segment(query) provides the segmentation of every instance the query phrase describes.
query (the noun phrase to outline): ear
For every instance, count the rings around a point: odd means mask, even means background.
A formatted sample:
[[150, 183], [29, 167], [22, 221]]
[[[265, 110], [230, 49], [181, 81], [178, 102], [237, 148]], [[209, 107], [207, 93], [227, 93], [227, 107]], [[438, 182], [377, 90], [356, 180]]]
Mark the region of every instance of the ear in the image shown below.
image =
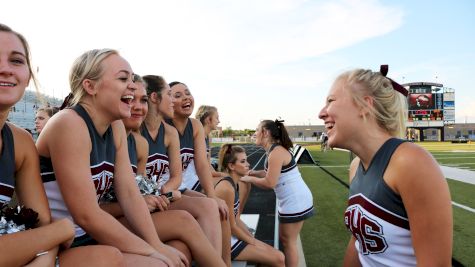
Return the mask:
[[156, 92], [152, 92], [149, 99], [152, 103], [157, 104], [161, 103], [160, 102], [160, 100], [157, 93]]
[[364, 96], [363, 99], [365, 106], [360, 108], [360, 115], [364, 117], [370, 114], [370, 109], [374, 107], [374, 99], [370, 96]]
[[86, 79], [82, 81], [82, 85], [86, 92], [90, 95], [95, 95], [97, 92], [97, 90], [95, 86], [96, 83], [93, 81], [89, 79]]
[[228, 163], [228, 165], [227, 166], [230, 171], [234, 171], [235, 167], [234, 169], [234, 164], [232, 163]]

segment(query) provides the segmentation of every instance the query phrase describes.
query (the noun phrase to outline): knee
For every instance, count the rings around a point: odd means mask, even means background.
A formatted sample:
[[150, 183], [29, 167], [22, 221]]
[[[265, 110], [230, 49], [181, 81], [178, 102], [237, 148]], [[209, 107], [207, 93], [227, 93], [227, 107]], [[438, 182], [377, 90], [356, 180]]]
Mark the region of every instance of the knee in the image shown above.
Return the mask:
[[125, 260], [122, 253], [117, 248], [109, 246], [101, 246], [101, 248], [100, 249], [96, 251], [97, 266], [112, 267], [122, 267], [126, 265]]
[[275, 260], [275, 265], [278, 266], [285, 266], [285, 257], [283, 253], [280, 251], [278, 249], [274, 258]]

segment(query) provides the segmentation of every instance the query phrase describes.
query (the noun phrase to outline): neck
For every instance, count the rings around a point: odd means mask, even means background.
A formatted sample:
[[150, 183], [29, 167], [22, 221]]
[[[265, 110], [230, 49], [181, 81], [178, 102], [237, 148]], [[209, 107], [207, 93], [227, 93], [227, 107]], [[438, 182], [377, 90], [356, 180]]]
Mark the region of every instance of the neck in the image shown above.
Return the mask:
[[8, 116], [10, 109], [5, 109], [7, 110], [0, 111], [0, 130], [2, 129], [5, 124], [8, 117]]
[[229, 175], [233, 180], [236, 184], [240, 181], [240, 178], [243, 177], [235, 172], [231, 172], [227, 174], [229, 174]]
[[172, 120], [175, 127], [180, 133], [183, 133], [185, 129], [188, 119], [188, 117], [181, 117], [175, 116]]
[[97, 111], [96, 107], [95, 107], [87, 101], [82, 102], [82, 100], [79, 104], [83, 107], [91, 118], [93, 122], [94, 126], [99, 134], [102, 136], [106, 131], [113, 121], [117, 120], [112, 118], [111, 118], [102, 113]]
[[358, 156], [365, 169], [367, 169], [374, 156], [379, 149], [386, 141], [392, 137], [389, 133], [381, 131], [374, 131], [370, 134], [369, 132], [367, 137], [359, 142], [352, 142], [351, 146], [347, 148]]
[[204, 126], [205, 137], [206, 136], [208, 136], [212, 130], [210, 126], [208, 124]]
[[149, 112], [146, 117], [144, 121], [144, 122], [146, 126], [149, 131], [154, 131], [158, 130], [163, 119], [163, 117], [157, 112]]

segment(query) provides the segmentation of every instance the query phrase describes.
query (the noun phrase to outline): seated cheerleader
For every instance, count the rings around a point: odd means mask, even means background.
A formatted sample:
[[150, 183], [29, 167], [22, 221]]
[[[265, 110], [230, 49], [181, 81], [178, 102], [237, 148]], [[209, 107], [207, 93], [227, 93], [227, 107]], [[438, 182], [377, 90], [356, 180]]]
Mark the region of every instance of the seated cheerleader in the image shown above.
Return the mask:
[[230, 222], [232, 235], [231, 244], [231, 256], [233, 260], [238, 260], [249, 261], [270, 266], [284, 266], [285, 262], [283, 253], [269, 245], [255, 238], [248, 230], [248, 228], [240, 218], [239, 205], [240, 207], [239, 190], [239, 184], [240, 178], [247, 175], [249, 171], [249, 165], [245, 151], [241, 146], [226, 144], [221, 147], [219, 154], [219, 169], [228, 175], [218, 180], [215, 186], [216, 194], [225, 201], [229, 209], [234, 211], [234, 216], [230, 216], [229, 220]]
[[[48, 121], [36, 143], [40, 157], [41, 172], [53, 218], [72, 218], [76, 225], [76, 232], [73, 246], [96, 244], [106, 244], [118, 248], [123, 254], [127, 264], [131, 266], [189, 266], [185, 255], [173, 248], [162, 243], [157, 234], [148, 209], [135, 181], [128, 155], [127, 138], [124, 126], [121, 119], [130, 117], [130, 103], [137, 88], [133, 81], [133, 72], [128, 62], [112, 49], [95, 49], [83, 53], [74, 63], [70, 73], [71, 93], [63, 104], [70, 107], [60, 111]], [[130, 231], [111, 215], [100, 208], [99, 201], [108, 191], [112, 184], [118, 201], [130, 227]]]
[[[213, 178], [218, 178], [218, 180], [222, 177], [226, 176], [226, 174], [221, 172], [216, 171], [211, 164], [211, 155], [210, 140], [209, 136], [212, 130], [216, 130], [219, 123], [219, 114], [217, 108], [213, 106], [203, 105], [198, 108], [195, 116], [202, 124], [204, 129], [208, 160], [210, 163], [210, 168]], [[251, 184], [239, 181], [239, 189], [240, 209], [240, 213], [242, 213], [245, 205], [249, 196], [251, 188]]]
[[148, 105], [148, 112], [144, 122], [141, 128], [141, 134], [147, 141], [149, 145], [148, 158], [146, 169], [148, 177], [157, 181], [159, 185], [161, 192], [165, 193], [179, 189], [184, 190], [183, 197], [178, 201], [171, 202], [170, 209], [179, 209], [188, 211], [198, 222], [214, 248], [221, 253], [223, 259], [228, 266], [231, 264], [229, 243], [230, 233], [229, 225], [226, 220], [222, 220], [220, 225], [219, 212], [216, 201], [212, 199], [203, 197], [203, 194], [190, 190], [186, 190], [182, 182], [182, 162], [180, 158], [180, 140], [176, 129], [165, 122], [165, 118], [173, 118], [174, 112], [170, 88], [161, 76], [151, 75], [147, 75], [143, 77], [147, 85]]
[[29, 49], [26, 39], [20, 34], [12, 30], [7, 26], [0, 23], [0, 127], [1, 131], [0, 138], [0, 209], [5, 210], [4, 204], [9, 203], [15, 191], [17, 198], [18, 204], [38, 212], [37, 217], [26, 224], [35, 228], [11, 233], [4, 233], [5, 221], [0, 221], [0, 266], [56, 266], [60, 263], [63, 266], [124, 266], [123, 257], [118, 249], [108, 246], [94, 246], [62, 250], [58, 252], [59, 247], [68, 248], [74, 236], [74, 230], [72, 222], [67, 219], [62, 219], [51, 222], [51, 218], [46, 197], [40, 176], [38, 156], [32, 137], [28, 132], [6, 121], [10, 110], [21, 98], [31, 78], [36, 84], [31, 67]]
[[[189, 212], [182, 210], [172, 210], [173, 203], [177, 203], [182, 202], [180, 191], [176, 190], [164, 192], [160, 196], [152, 195], [143, 196], [146, 202], [150, 212], [158, 234], [162, 241], [180, 250], [191, 260], [191, 256], [199, 266], [224, 266], [224, 262], [221, 259], [217, 251], [213, 248], [197, 222]], [[127, 134], [129, 156], [134, 174], [142, 174], [146, 178], [146, 166], [148, 157], [149, 147], [147, 140], [139, 133], [143, 120], [147, 117], [148, 111], [148, 96], [146, 90], [146, 85], [142, 78], [137, 76], [135, 80], [137, 88], [134, 94], [134, 98], [131, 103], [131, 117], [123, 119]], [[127, 220], [123, 217], [123, 213], [118, 203], [114, 202], [115, 203], [101, 204], [102, 208], [112, 214], [128, 227]], [[219, 227], [217, 215], [216, 216], [216, 227]], [[171, 193], [167, 198], [166, 195], [169, 192]]]

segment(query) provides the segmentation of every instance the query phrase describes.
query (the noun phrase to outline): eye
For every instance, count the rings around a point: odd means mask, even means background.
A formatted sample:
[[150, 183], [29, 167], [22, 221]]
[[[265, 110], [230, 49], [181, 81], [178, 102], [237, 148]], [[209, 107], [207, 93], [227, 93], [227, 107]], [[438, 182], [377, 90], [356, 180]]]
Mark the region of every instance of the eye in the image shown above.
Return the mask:
[[22, 58], [13, 58], [9, 61], [12, 63], [16, 65], [24, 65], [26, 63], [24, 59]]
[[124, 82], [127, 82], [128, 81], [128, 77], [121, 77], [118, 79]]

